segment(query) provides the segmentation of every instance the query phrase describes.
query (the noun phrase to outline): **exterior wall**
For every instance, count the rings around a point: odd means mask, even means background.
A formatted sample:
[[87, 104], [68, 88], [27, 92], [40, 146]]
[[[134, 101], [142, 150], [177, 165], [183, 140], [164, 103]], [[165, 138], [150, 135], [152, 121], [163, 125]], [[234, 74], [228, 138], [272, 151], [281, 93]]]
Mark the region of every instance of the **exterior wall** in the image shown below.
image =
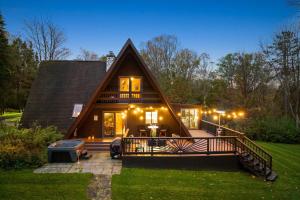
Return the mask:
[[[89, 136], [93, 136], [96, 138], [103, 138], [103, 112], [108, 111], [116, 111], [123, 112], [127, 109], [127, 115], [125, 125], [126, 128], [129, 128], [129, 135], [139, 136], [138, 129], [139, 126], [145, 126], [145, 114], [146, 108], [151, 106], [153, 107], [152, 111], [157, 110], [158, 112], [158, 118], [160, 117], [164, 118], [162, 120], [158, 120], [158, 126], [165, 126], [168, 130], [168, 136], [171, 136], [172, 133], [180, 135], [180, 127], [173, 118], [169, 110], [165, 110], [161, 109], [162, 106], [166, 107], [165, 105], [159, 104], [137, 104], [135, 105], [145, 111], [141, 113], [134, 114], [133, 109], [128, 110], [129, 105], [127, 104], [120, 108], [114, 107], [114, 105], [104, 107], [105, 106], [100, 105], [96, 106], [86, 119], [81, 127], [77, 131], [77, 138], [85, 138]], [[94, 121], [94, 115], [98, 115], [98, 121]], [[140, 119], [141, 116], [143, 116], [143, 120]]]

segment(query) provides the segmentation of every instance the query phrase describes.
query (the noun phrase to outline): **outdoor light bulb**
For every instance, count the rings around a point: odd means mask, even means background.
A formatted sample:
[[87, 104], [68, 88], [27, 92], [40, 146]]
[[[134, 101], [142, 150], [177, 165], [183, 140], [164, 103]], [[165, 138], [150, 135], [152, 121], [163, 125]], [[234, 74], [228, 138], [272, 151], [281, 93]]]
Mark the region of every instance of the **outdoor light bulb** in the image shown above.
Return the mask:
[[150, 105], [150, 109], [153, 109], [152, 105], [151, 107]]
[[131, 80], [134, 80], [133, 76], [132, 78], [131, 76]]
[[234, 112], [232, 112], [232, 115], [236, 115], [236, 113]]
[[231, 115], [227, 115], [227, 118], [231, 118]]
[[142, 120], [144, 119], [143, 116], [140, 116], [139, 119]]
[[244, 112], [239, 112], [238, 115], [242, 117], [243, 115], [244, 117]]
[[218, 120], [218, 116], [214, 115], [213, 118], [213, 120]]
[[123, 111], [126, 113], [127, 113], [127, 110]]
[[207, 114], [207, 111], [204, 111], [204, 114]]
[[210, 111], [209, 109], [208, 114], [211, 114], [211, 110]]
[[159, 117], [160, 122], [162, 119], [163, 121], [163, 117]]
[[137, 114], [137, 111], [135, 110], [132, 112], [135, 114]]
[[216, 109], [213, 109], [213, 112], [216, 112]]
[[134, 105], [130, 105], [130, 108], [134, 108], [135, 106]]
[[181, 113], [177, 113], [178, 116], [181, 116]]

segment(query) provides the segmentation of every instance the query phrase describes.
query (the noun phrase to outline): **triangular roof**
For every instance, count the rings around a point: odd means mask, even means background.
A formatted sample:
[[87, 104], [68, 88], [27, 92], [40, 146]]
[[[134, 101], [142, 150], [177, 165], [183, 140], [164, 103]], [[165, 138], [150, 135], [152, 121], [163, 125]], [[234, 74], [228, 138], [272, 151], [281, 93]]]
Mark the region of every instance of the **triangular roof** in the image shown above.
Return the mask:
[[44, 127], [51, 125], [56, 126], [61, 132], [66, 133], [75, 120], [75, 118], [70, 118], [73, 111], [74, 104], [86, 104], [97, 87], [106, 74], [106, 63], [101, 61], [45, 61], [40, 64], [37, 75], [32, 85], [21, 120], [21, 126], [28, 128], [36, 123]]
[[143, 59], [138, 52], [133, 43], [129, 38], [124, 45], [121, 50], [104, 77], [94, 92], [91, 96], [88, 102], [84, 107], [81, 113], [70, 127], [65, 137], [70, 137], [74, 132], [80, 123], [84, 121], [93, 108], [93, 104], [96, 103], [98, 96], [102, 90], [104, 90], [107, 85], [117, 71], [120, 66], [119, 64], [125, 57], [124, 55], [127, 49], [128, 51], [130, 47], [133, 52], [133, 53], [140, 65], [142, 70], [147, 77], [151, 84], [153, 88], [157, 90], [162, 99], [163, 103], [165, 103], [174, 119], [180, 126], [182, 130], [185, 134], [186, 136], [190, 136], [190, 134], [186, 127], [183, 124], [176, 116], [176, 115], [168, 100], [165, 95], [164, 95], [151, 71], [149, 69]]

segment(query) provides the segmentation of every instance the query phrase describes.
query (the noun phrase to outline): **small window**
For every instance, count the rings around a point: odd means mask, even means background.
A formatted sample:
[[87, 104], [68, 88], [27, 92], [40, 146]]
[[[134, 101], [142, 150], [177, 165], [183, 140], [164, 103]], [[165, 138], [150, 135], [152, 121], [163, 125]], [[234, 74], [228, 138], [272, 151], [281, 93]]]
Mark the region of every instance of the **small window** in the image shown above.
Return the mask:
[[145, 116], [146, 122], [145, 120], [146, 124], [153, 124], [157, 123], [158, 119], [158, 112], [156, 111], [152, 111], [154, 112], [145, 112]]
[[75, 118], [78, 117], [82, 109], [83, 105], [84, 104], [74, 104], [74, 106], [72, 116], [73, 117]]

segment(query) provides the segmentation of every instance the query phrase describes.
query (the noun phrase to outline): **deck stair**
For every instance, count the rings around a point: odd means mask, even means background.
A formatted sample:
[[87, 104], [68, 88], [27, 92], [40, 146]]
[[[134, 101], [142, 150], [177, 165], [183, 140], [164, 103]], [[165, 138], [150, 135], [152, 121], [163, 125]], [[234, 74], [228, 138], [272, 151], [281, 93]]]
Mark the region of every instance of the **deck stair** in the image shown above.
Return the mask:
[[257, 176], [264, 177], [268, 181], [276, 181], [277, 175], [272, 169], [272, 156], [254, 142], [245, 135], [244, 133], [222, 126], [203, 120], [202, 121], [201, 129], [202, 129], [212, 134], [216, 134], [217, 128], [221, 127], [222, 131], [221, 135], [226, 136], [233, 136], [237, 138], [234, 145], [236, 149], [236, 152], [239, 156], [239, 160], [242, 166], [248, 171], [252, 173]]
[[85, 149], [90, 152], [108, 152], [110, 149], [110, 144], [111, 142], [96, 141], [92, 142], [94, 141], [87, 141], [89, 142], [85, 142]]
[[257, 159], [254, 158], [251, 154], [246, 152], [242, 152], [239, 156], [239, 160], [243, 167], [244, 168], [253, 174], [257, 176], [264, 177], [268, 181], [275, 181], [277, 177], [277, 174], [268, 167], [263, 164]]

